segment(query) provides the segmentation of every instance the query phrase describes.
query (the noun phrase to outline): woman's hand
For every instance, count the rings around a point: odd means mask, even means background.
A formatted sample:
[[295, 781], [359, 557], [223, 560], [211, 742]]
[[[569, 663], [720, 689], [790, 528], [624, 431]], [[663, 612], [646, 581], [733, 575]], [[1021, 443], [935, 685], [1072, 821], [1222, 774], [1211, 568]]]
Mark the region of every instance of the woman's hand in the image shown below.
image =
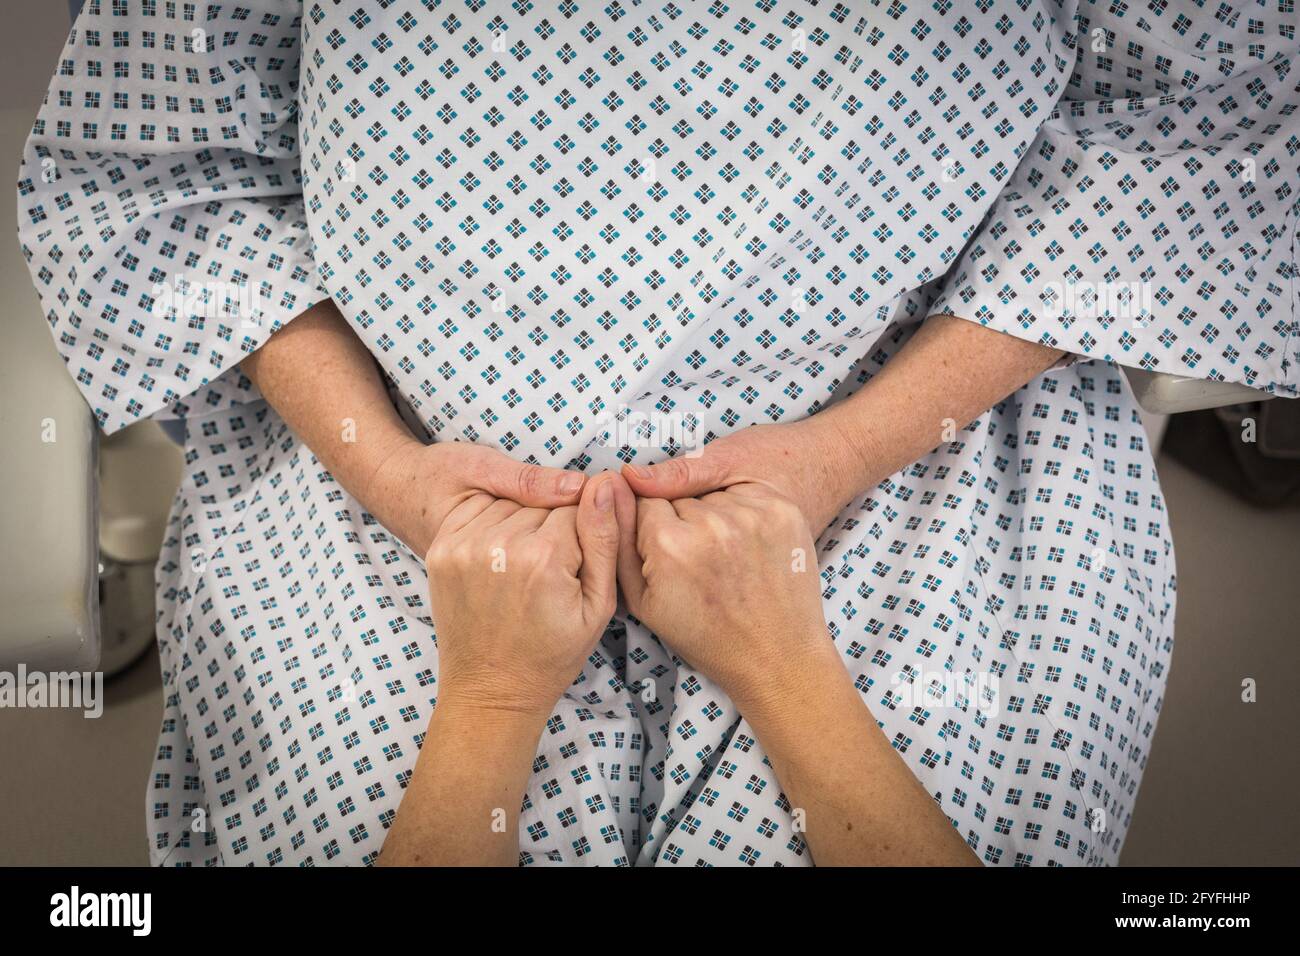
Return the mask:
[[799, 506], [816, 538], [851, 500], [942, 444], [995, 404], [1053, 365], [1064, 354], [1061, 350], [1010, 336], [954, 316], [938, 315], [928, 318], [897, 353], [853, 394], [798, 422], [752, 426], [709, 443], [698, 457], [681, 456], [647, 468], [625, 466], [624, 477], [638, 496], [672, 499], [697, 496], [744, 481], [759, 481], [776, 488]]
[[444, 518], [467, 498], [484, 493], [531, 507], [550, 508], [576, 504], [584, 481], [582, 474], [517, 462], [494, 448], [458, 442], [441, 442], [428, 447], [414, 437], [394, 406], [375, 360], [330, 299], [317, 303], [278, 331], [259, 349], [241, 363], [242, 371], [342, 486], [388, 529], [419, 555], [425, 555]]
[[706, 445], [698, 455], [683, 455], [651, 466], [625, 465], [623, 475], [638, 497], [676, 499], [696, 497], [748, 481], [769, 486], [797, 505], [815, 539], [846, 504], [867, 487], [862, 483], [863, 455], [835, 426], [835, 419], [821, 414], [795, 422], [755, 425], [723, 437]]
[[464, 496], [447, 514], [428, 553], [427, 564], [439, 656], [437, 702], [414, 773], [380, 857], [384, 865], [516, 865], [519, 857], [519, 814], [539, 738], [557, 699], [574, 679], [615, 610], [619, 531], [614, 508], [614, 487], [630, 495], [618, 474], [605, 474], [588, 484], [578, 505], [550, 510], [524, 507], [484, 492]]
[[[763, 484], [741, 483], [699, 499], [629, 501], [631, 491], [621, 491], [617, 508], [624, 532], [620, 537], [619, 580], [631, 610], [676, 652], [726, 691], [757, 737], [789, 803], [792, 821], [800, 821], [815, 862], [821, 865], [972, 865], [978, 861], [878, 727], [825, 630], [812, 538], [802, 514], [790, 501]], [[636, 515], [635, 543], [628, 532], [632, 507]]]
[[623, 483], [617, 474], [604, 474], [590, 482], [578, 505], [553, 509], [527, 508], [487, 493], [467, 494], [447, 515], [426, 557], [439, 655], [439, 709], [449, 702], [545, 716], [575, 677], [614, 613], [619, 532], [614, 510], [614, 485]]
[[460, 442], [435, 443], [427, 446], [412, 438], [403, 441], [376, 462], [371, 476], [358, 495], [381, 523], [405, 542], [417, 554], [426, 555], [444, 520], [464, 502], [485, 495], [527, 507], [548, 509], [574, 505], [578, 500], [586, 477], [580, 473], [522, 463], [490, 447]]
[[[818, 568], [812, 538], [801, 510], [774, 489], [760, 483], [742, 483], [697, 499], [619, 501], [619, 512], [625, 526], [620, 545], [619, 578], [629, 610], [662, 638], [674, 652], [715, 681], [744, 710], [784, 692], [781, 676], [792, 664], [826, 663], [844, 673], [826, 631], [821, 607]], [[635, 535], [628, 524], [633, 506], [636, 514]]]

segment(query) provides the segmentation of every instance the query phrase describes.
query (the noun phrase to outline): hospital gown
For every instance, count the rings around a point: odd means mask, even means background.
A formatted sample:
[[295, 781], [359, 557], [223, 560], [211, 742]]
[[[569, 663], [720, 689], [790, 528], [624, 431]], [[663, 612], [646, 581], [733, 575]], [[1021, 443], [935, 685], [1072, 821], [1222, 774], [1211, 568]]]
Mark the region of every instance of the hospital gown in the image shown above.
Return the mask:
[[[146, 797], [152, 861], [169, 865], [374, 863], [398, 809], [438, 694], [438, 654], [422, 562], [365, 512], [239, 373], [238, 362], [313, 303], [330, 296], [387, 374], [395, 399], [427, 440], [481, 442], [522, 460], [591, 472], [683, 453], [679, 421], [709, 440], [755, 424], [803, 419], [852, 392], [886, 363], [928, 315], [947, 313], [1066, 351], [1075, 361], [1044, 373], [970, 423], [935, 423], [936, 449], [853, 500], [817, 541], [824, 612], [839, 654], [884, 735], [982, 862], [1006, 865], [1110, 864], [1118, 859], [1161, 707], [1174, 636], [1175, 565], [1165, 507], [1138, 411], [1118, 363], [1295, 395], [1295, 238], [1300, 187], [1300, 59], [1293, 3], [1114, 5], [1074, 0], [968, 3], [713, 2], [516, 4], [262, 0], [225, 4], [89, 0], [70, 35], [26, 149], [18, 187], [21, 242], [58, 348], [105, 432], [150, 417], [185, 420], [185, 469], [156, 576], [165, 717]], [[760, 743], [729, 699], [635, 620], [619, 615], [544, 727], [519, 825], [522, 864], [802, 865], [811, 854]]]

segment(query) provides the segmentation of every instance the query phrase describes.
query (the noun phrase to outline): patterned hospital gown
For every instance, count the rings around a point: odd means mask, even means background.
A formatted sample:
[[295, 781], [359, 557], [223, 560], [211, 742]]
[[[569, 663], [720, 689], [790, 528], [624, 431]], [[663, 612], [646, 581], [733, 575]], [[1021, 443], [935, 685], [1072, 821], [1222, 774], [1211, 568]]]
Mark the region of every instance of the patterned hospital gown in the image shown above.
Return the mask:
[[[18, 188], [22, 244], [58, 347], [105, 432], [151, 416], [186, 421], [186, 467], [156, 576], [165, 717], [146, 800], [152, 856], [159, 865], [373, 863], [397, 812], [437, 697], [438, 655], [422, 562], [358, 506], [241, 376], [236, 364], [310, 304], [330, 295], [388, 375], [393, 393], [429, 440], [482, 442], [522, 460], [592, 472], [683, 452], [671, 421], [713, 438], [759, 423], [800, 419], [846, 396], [884, 365], [926, 316], [945, 312], [1072, 353], [1078, 361], [1043, 374], [849, 505], [818, 540], [824, 611], [836, 647], [883, 733], [981, 861], [1008, 866], [1115, 863], [1153, 739], [1173, 647], [1175, 575], [1168, 521], [1150, 450], [1120, 364], [1242, 384], [1294, 397], [1300, 64], [1294, 0], [1120, 5], [1079, 0], [889, 2], [565, 0], [561, 3], [89, 0], [71, 32], [27, 146]], [[523, 864], [799, 865], [811, 857], [760, 743], [730, 701], [635, 620], [619, 616], [544, 728], [520, 824]]]

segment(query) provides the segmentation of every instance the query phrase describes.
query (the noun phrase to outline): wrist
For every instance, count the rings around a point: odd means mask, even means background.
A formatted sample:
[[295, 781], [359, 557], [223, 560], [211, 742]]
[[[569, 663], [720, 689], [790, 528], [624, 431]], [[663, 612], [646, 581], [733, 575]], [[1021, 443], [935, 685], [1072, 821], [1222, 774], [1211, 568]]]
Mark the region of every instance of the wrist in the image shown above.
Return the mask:
[[486, 700], [471, 694], [448, 689], [441, 692], [436, 700], [434, 719], [443, 731], [476, 738], [482, 742], [499, 741], [504, 743], [527, 742], [530, 746], [535, 745], [553, 708], [553, 703], [545, 707], [521, 700]]
[[799, 639], [785, 642], [788, 649], [776, 664], [764, 667], [747, 679], [733, 682], [734, 688], [728, 688], [729, 694], [742, 715], [757, 729], [761, 726], [785, 725], [806, 709], [807, 703], [847, 684], [852, 691], [851, 681], [835, 647], [822, 626]]
[[458, 760], [468, 760], [481, 769], [481, 773], [503, 779], [514, 779], [522, 785], [526, 778], [549, 714], [542, 711], [505, 708], [442, 693], [435, 702], [428, 729], [428, 741], [434, 741], [443, 757], [459, 754]]
[[812, 420], [820, 420], [824, 430], [822, 445], [825, 454], [847, 464], [843, 472], [848, 500], [874, 486], [890, 472], [880, 473], [881, 451], [868, 424], [870, 418], [864, 405], [867, 400], [864, 389], [814, 416]]
[[396, 430], [377, 440], [362, 478], [358, 481], [354, 496], [382, 525], [401, 539], [418, 555], [423, 556], [431, 543], [432, 535], [421, 520], [412, 521], [404, 504], [413, 487], [419, 491], [423, 483], [421, 474], [427, 448], [403, 427], [400, 431]]
[[419, 460], [418, 454], [426, 447], [403, 426], [388, 428], [379, 437], [375, 438], [359, 481], [356, 496], [365, 503], [372, 500], [379, 506], [390, 496], [388, 489], [399, 483], [406, 483], [412, 479]]

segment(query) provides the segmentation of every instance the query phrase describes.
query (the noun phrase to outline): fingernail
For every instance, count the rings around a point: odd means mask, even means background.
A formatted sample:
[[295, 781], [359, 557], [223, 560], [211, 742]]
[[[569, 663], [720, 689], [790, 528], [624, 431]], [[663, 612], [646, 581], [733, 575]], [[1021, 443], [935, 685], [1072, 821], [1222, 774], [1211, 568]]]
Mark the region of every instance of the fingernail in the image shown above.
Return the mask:
[[595, 493], [595, 505], [599, 511], [608, 511], [613, 506], [614, 498], [612, 484], [612, 480], [606, 479], [600, 482]]
[[568, 495], [576, 493], [582, 486], [585, 479], [582, 474], [574, 472], [568, 472], [564, 477], [559, 480], [559, 493]]
[[638, 478], [644, 480], [649, 480], [652, 476], [648, 468], [632, 464], [629, 463], [626, 467]]

